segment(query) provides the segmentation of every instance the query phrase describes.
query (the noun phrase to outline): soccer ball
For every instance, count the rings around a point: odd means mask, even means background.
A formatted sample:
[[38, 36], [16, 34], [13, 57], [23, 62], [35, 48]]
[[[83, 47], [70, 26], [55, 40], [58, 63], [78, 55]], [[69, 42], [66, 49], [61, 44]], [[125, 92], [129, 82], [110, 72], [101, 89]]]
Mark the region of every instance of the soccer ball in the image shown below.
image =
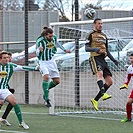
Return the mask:
[[92, 8], [88, 8], [86, 9], [85, 9], [84, 13], [87, 18], [89, 19], [93, 19], [95, 17], [96, 11]]

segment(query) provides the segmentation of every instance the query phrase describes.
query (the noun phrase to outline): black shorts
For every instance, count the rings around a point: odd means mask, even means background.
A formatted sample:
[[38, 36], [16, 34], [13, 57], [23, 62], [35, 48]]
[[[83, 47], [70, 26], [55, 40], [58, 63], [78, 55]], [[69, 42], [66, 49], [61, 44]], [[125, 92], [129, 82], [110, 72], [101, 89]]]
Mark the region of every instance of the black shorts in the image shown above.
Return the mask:
[[99, 56], [90, 57], [89, 62], [90, 62], [90, 66], [93, 73], [94, 74], [95, 74], [99, 71], [102, 70], [103, 72], [103, 77], [105, 78], [107, 76], [112, 76], [112, 73], [110, 71], [106, 61], [105, 60], [103, 55], [99, 55]]

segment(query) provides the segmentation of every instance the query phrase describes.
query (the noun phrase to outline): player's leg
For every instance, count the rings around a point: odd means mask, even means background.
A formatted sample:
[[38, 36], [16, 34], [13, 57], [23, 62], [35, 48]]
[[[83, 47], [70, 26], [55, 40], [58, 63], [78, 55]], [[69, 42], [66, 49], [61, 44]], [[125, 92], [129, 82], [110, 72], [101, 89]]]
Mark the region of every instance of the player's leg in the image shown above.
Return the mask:
[[16, 99], [12, 93], [7, 89], [4, 89], [3, 94], [3, 99], [4, 99], [10, 103], [10, 105], [11, 103], [14, 108], [15, 112], [15, 113], [17, 116], [20, 126], [24, 128], [25, 129], [29, 129], [29, 126], [25, 124], [22, 118], [22, 115], [21, 110], [19, 104], [17, 104]]
[[104, 95], [105, 92], [103, 80], [102, 81], [103, 75], [103, 71], [101, 69], [99, 72], [98, 70], [96, 74], [97, 80], [97, 84], [100, 90], [101, 96]]
[[105, 93], [113, 83], [112, 76], [112, 74], [109, 69], [107, 65], [106, 64], [106, 69], [104, 69], [104, 73], [103, 76], [105, 80], [104, 89], [105, 87]]
[[131, 112], [132, 114], [132, 110], [133, 96], [133, 90], [132, 90], [129, 96], [126, 106], [126, 113], [127, 115], [125, 116], [127, 117], [120, 121], [123, 122], [130, 122], [132, 120], [132, 116]]
[[103, 81], [102, 79], [103, 75], [103, 71], [98, 71], [96, 74], [97, 79], [97, 83], [100, 90], [96, 96], [96, 97], [91, 100], [92, 103], [95, 109], [98, 110], [98, 101], [103, 95], [105, 98], [105, 94], [106, 95], [109, 96], [106, 94], [105, 93], [105, 91]]
[[[49, 77], [52, 79], [48, 85], [49, 86], [46, 85], [45, 85], [44, 89], [45, 87], [46, 91], [43, 93], [46, 94], [44, 98], [46, 103], [47, 108], [48, 107], [51, 107], [51, 105], [49, 97], [49, 90], [54, 87], [60, 83], [59, 72], [56, 64], [54, 60], [51, 60], [47, 62], [48, 63], [44, 65], [47, 67], [49, 73]], [[46, 89], [46, 87], [46, 86], [49, 88]]]
[[[106, 91], [107, 91], [112, 84], [112, 78], [109, 74], [109, 76], [106, 76], [105, 79], [105, 84], [103, 85], [106, 93]], [[96, 102], [97, 101], [102, 97], [103, 100], [106, 100], [112, 97], [112, 96], [105, 93], [104, 94], [103, 96], [100, 91], [99, 92], [95, 98]]]
[[105, 93], [113, 83], [112, 76], [109, 75], [105, 77], [105, 85], [104, 83]]
[[[8, 126], [12, 125], [6, 120], [8, 115], [12, 109], [13, 108], [12, 104], [8, 103], [8, 104], [4, 113], [2, 116], [1, 120], [0, 118], [0, 122], [1, 122], [6, 125]], [[15, 90], [10, 88], [9, 90], [13, 95], [15, 91]]]
[[[51, 80], [48, 87], [49, 91], [50, 89], [55, 87], [57, 85], [56, 81], [57, 83], [56, 79], [52, 79], [52, 82]], [[59, 84], [59, 83], [58, 82], [58, 84]]]
[[52, 81], [50, 81], [49, 85], [49, 89], [53, 88], [54, 87], [60, 83], [60, 77], [59, 72], [57, 66], [57, 65], [53, 59], [52, 61], [51, 59], [50, 64], [53, 64], [48, 67], [49, 71], [49, 75], [51, 79], [52, 77]]
[[0, 110], [3, 105], [4, 103], [1, 99], [0, 102]]
[[43, 87], [44, 96], [44, 100], [48, 100], [49, 99], [48, 94], [49, 93], [48, 86], [49, 86], [48, 79], [49, 81], [49, 76], [50, 75], [46, 74], [43, 76], [42, 89]]
[[41, 71], [43, 81], [42, 84], [43, 94], [44, 92], [43, 98], [45, 102], [47, 107], [51, 107], [51, 105], [49, 101], [50, 101], [49, 98], [49, 91], [48, 86], [49, 88], [49, 81], [48, 83], [49, 79], [49, 75], [48, 64], [50, 62], [46, 61], [39, 61], [40, 67], [40, 73]]
[[60, 78], [56, 77], [58, 78], [52, 78], [52, 82], [51, 80], [49, 84], [48, 81], [49, 75], [48, 74], [43, 76], [43, 80], [42, 87], [44, 92], [44, 96], [43, 97], [46, 103], [47, 108], [48, 107], [51, 107], [51, 105], [49, 97], [49, 89], [53, 88], [54, 87], [60, 83]]
[[[108, 64], [105, 64], [105, 68], [103, 74], [103, 78], [104, 76], [105, 82], [104, 86], [105, 92], [109, 89], [109, 87], [113, 84], [112, 75], [112, 74], [109, 69], [107, 65]], [[103, 100], [106, 100], [112, 97], [112, 96], [107, 94], [106, 92], [103, 96], [102, 97]]]
[[99, 62], [99, 60], [98, 62], [96, 57], [90, 57], [89, 61], [91, 70], [92, 70], [93, 75], [96, 75], [97, 79], [97, 83], [100, 89], [99, 94], [98, 92], [99, 95], [95, 97], [96, 98], [91, 99], [91, 101], [95, 109], [98, 110], [98, 96], [100, 97], [102, 94], [101, 93], [101, 89], [103, 89], [102, 75], [103, 75], [102, 71], [98, 70], [99, 66], [98, 68]]
[[103, 79], [105, 73], [104, 70], [106, 68], [106, 64], [105, 60], [98, 57], [91, 57], [90, 59], [90, 63], [91, 69], [94, 75], [95, 73], [97, 78], [97, 83], [100, 90], [96, 96], [96, 97], [91, 100], [92, 103], [95, 109], [98, 110], [98, 100], [102, 97], [103, 100], [105, 100], [111, 97], [111, 96], [105, 93], [105, 86], [102, 79]]
[[[105, 92], [107, 91], [112, 84], [113, 80], [112, 82], [112, 74], [109, 69], [107, 65], [107, 62], [106, 64], [104, 60], [103, 64], [104, 64], [103, 72], [103, 76], [105, 80], [105, 84], [103, 85], [104, 87]], [[99, 92], [95, 98], [97, 101], [101, 98], [101, 96], [103, 100], [106, 100], [112, 97], [112, 96], [105, 93], [104, 96], [103, 94], [103, 98], [102, 96], [100, 92]]]

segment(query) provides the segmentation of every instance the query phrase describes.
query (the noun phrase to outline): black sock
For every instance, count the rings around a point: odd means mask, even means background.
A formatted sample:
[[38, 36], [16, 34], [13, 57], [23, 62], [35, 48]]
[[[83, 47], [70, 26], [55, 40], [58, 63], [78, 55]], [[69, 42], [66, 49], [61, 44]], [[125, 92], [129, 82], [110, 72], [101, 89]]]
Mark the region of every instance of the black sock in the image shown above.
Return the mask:
[[105, 92], [104, 85], [102, 80], [98, 80], [100, 81], [97, 81], [97, 83], [99, 87], [101, 94], [102, 96]]
[[108, 89], [109, 87], [106, 83], [104, 85], [105, 93]]
[[11, 110], [12, 110], [13, 106], [9, 103], [7, 106], [5, 111], [2, 117], [4, 119], [6, 119]]
[[100, 90], [94, 99], [97, 101], [102, 97]]
[[[99, 91], [99, 92], [94, 99], [97, 101], [103, 96], [101, 93], [101, 91]], [[104, 85], [105, 93], [108, 89], [109, 87], [106, 83]]]

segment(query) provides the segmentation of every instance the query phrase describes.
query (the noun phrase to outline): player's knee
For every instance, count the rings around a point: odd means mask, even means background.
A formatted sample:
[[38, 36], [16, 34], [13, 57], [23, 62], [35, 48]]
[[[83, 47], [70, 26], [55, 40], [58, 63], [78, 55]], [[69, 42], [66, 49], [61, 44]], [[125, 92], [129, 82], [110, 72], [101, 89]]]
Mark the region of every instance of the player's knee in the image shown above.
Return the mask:
[[60, 80], [56, 82], [56, 85], [60, 84]]
[[113, 83], [113, 81], [111, 80], [107, 81], [106, 80], [106, 84], [110, 87]]
[[109, 83], [109, 85], [110, 87], [113, 83], [112, 79]]
[[56, 83], [57, 85], [60, 84], [60, 77], [57, 81], [56, 79]]
[[48, 81], [49, 79], [49, 75], [47, 74], [43, 76], [43, 80]]
[[0, 100], [0, 110], [2, 106], [3, 106], [4, 102]]
[[12, 106], [15, 106], [17, 103], [17, 101], [13, 94], [9, 95], [6, 99]]
[[17, 104], [16, 100], [14, 100], [11, 102], [12, 106], [15, 106]]
[[56, 80], [54, 80], [54, 81], [56, 85], [60, 84], [60, 79]]

